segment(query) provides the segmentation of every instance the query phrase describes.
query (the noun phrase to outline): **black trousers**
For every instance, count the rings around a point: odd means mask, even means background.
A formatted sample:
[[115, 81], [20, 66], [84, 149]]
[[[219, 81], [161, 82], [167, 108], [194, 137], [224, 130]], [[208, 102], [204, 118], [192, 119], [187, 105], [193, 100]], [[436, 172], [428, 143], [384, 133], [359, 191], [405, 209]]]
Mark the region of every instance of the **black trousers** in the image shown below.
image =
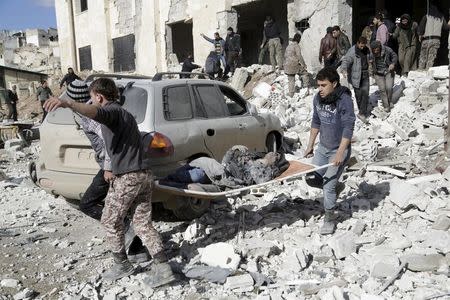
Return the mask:
[[234, 73], [235, 69], [238, 67], [239, 53], [238, 51], [228, 51], [226, 54], [226, 58], [227, 64], [225, 68], [224, 75], [225, 76], [227, 76], [229, 72]]
[[108, 193], [109, 187], [109, 183], [105, 181], [104, 176], [104, 171], [100, 169], [96, 176], [94, 177], [92, 182], [84, 194], [80, 202], [80, 208], [82, 212], [91, 217], [95, 219], [100, 220], [102, 214], [103, 206], [103, 201]]
[[45, 101], [40, 101], [43, 113], [42, 122], [43, 122], [47, 114], [47, 111], [45, 110], [43, 104], [44, 106]]
[[360, 86], [359, 88], [354, 88], [355, 96], [359, 112], [359, 114], [363, 115], [367, 117], [369, 113], [368, 109], [369, 99], [369, 93], [370, 85], [369, 76], [367, 75], [362, 75], [361, 79]]
[[7, 103], [8, 112], [7, 119], [14, 119], [12, 120], [16, 121], [18, 120], [17, 105], [16, 103]]

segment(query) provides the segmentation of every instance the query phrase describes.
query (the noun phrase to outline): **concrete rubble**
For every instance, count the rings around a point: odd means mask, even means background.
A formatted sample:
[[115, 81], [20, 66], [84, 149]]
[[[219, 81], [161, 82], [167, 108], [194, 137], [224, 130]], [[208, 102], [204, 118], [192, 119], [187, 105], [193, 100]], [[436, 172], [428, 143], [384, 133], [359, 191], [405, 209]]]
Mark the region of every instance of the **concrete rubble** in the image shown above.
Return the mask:
[[[10, 142], [0, 152], [1, 167], [0, 198], [0, 244], [2, 251], [0, 262], [0, 295], [0, 299], [140, 299], [421, 299], [449, 294], [448, 278], [450, 269], [450, 208], [449, 193], [450, 169], [442, 174], [435, 174], [434, 163], [443, 150], [442, 142], [448, 113], [441, 87], [448, 89], [448, 70], [438, 66], [426, 72], [412, 71], [407, 78], [396, 78], [396, 83], [404, 82], [406, 88], [390, 114], [383, 114], [375, 107], [367, 125], [356, 121], [351, 165], [341, 179], [347, 186], [339, 197], [338, 231], [332, 236], [320, 236], [319, 229], [323, 219], [322, 192], [308, 186], [303, 179], [258, 191], [258, 196], [251, 194], [214, 201], [208, 214], [189, 222], [174, 221], [167, 212], [157, 205], [155, 226], [162, 234], [172, 264], [180, 280], [169, 286], [153, 289], [144, 283], [151, 275], [151, 263], [139, 264], [143, 272], [113, 283], [103, 282], [100, 275], [111, 263], [100, 224], [74, 209], [70, 203], [45, 193], [31, 183], [26, 174], [27, 163], [38, 156], [34, 147]], [[302, 157], [309, 135], [314, 89], [305, 87], [297, 80], [298, 93], [292, 98], [287, 97], [287, 77], [268, 68], [256, 65], [240, 69], [230, 81], [262, 112], [274, 112], [280, 117], [285, 131], [287, 149], [295, 156]], [[13, 160], [9, 152], [22, 151], [24, 155]], [[376, 85], [370, 89], [376, 94]]]

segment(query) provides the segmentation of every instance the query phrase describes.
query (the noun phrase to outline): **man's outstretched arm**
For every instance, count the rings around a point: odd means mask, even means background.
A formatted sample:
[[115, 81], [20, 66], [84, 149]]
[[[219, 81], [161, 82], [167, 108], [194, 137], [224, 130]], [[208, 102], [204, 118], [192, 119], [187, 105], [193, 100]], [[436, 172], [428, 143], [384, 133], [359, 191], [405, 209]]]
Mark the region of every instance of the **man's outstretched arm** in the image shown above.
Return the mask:
[[91, 119], [93, 119], [97, 116], [98, 109], [96, 106], [92, 105], [87, 105], [84, 103], [80, 103], [73, 101], [64, 100], [54, 97], [50, 97], [44, 104], [44, 109], [49, 112], [54, 111], [58, 108], [69, 108], [78, 113], [87, 117]]

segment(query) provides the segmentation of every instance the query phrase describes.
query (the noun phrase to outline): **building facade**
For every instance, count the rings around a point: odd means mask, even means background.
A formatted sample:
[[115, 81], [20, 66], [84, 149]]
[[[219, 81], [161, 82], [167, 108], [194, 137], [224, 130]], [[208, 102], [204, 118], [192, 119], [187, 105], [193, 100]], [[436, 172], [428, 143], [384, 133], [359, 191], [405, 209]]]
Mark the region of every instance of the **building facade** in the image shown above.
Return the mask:
[[[62, 68], [73, 67], [78, 70], [89, 69], [106, 72], [133, 72], [147, 75], [151, 75], [158, 71], [166, 71], [170, 64], [171, 53], [176, 54], [178, 61], [182, 61], [188, 53], [193, 53], [196, 63], [203, 65], [207, 55], [212, 49], [211, 45], [200, 36], [201, 32], [212, 37], [214, 32], [218, 32], [225, 38], [227, 28], [231, 26], [241, 35], [242, 45], [242, 64], [249, 65], [256, 63], [260, 44], [262, 39], [263, 24], [266, 15], [272, 15], [281, 29], [284, 48], [288, 43], [288, 39], [298, 32], [302, 32], [301, 48], [309, 70], [314, 71], [320, 67], [318, 57], [320, 39], [324, 36], [328, 26], [339, 25], [352, 41], [352, 35], [358, 35], [367, 23], [369, 16], [384, 8], [390, 12], [394, 18], [406, 12], [414, 11], [416, 20], [421, 17], [426, 10], [423, 0], [413, 0], [406, 3], [393, 1], [378, 0], [369, 2], [361, 0], [98, 0], [94, 1], [82, 0], [55, 0]], [[448, 0], [442, 0], [443, 5], [448, 13]]]

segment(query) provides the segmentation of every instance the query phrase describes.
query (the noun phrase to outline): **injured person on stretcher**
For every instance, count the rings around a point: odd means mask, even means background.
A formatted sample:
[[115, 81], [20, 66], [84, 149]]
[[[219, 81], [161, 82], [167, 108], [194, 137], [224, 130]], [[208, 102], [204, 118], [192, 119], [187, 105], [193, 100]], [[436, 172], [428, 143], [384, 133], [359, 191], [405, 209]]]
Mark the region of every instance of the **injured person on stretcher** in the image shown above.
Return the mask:
[[211, 158], [205, 157], [200, 157], [177, 169], [174, 173], [159, 181], [159, 184], [169, 186], [180, 188], [185, 188], [190, 184], [194, 183], [207, 184], [212, 184], [216, 186], [221, 190], [232, 189], [267, 182], [279, 176], [288, 169], [289, 163], [285, 158], [283, 153], [273, 152], [265, 153], [249, 151], [247, 147], [243, 146], [235, 146], [227, 151], [221, 163]]

